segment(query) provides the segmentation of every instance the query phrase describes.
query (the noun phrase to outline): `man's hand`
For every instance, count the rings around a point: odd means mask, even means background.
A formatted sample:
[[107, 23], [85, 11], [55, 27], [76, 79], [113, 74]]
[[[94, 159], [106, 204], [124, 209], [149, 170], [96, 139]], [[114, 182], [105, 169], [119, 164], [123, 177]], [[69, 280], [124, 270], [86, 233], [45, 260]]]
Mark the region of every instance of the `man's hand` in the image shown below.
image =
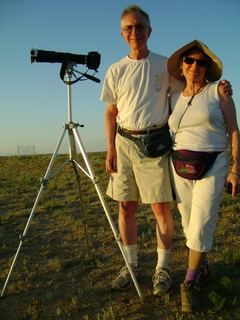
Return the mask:
[[110, 173], [116, 173], [117, 171], [117, 159], [116, 150], [112, 148], [111, 150], [108, 150], [106, 159], [105, 164], [106, 171]]
[[225, 94], [232, 96], [233, 94], [232, 87], [230, 82], [226, 80], [222, 80], [221, 79], [220, 84], [223, 85], [223, 89]]

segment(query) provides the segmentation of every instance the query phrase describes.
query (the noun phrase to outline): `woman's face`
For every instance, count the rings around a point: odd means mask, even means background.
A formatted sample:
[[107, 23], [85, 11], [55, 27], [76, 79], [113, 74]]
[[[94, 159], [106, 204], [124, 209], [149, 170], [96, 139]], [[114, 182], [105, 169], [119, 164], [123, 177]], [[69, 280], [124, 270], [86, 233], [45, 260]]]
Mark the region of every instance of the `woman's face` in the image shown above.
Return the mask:
[[188, 54], [187, 56], [183, 58], [182, 65], [182, 72], [186, 80], [193, 82], [202, 82], [205, 80], [205, 76], [207, 68], [207, 61], [201, 51], [200, 51], [196, 49]]

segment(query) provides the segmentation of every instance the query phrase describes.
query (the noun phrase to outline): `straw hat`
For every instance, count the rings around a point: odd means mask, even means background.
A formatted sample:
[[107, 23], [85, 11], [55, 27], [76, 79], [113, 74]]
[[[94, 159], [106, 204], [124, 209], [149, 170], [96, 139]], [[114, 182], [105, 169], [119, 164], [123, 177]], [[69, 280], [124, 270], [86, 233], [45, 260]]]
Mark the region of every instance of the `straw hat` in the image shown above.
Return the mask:
[[185, 78], [182, 74], [180, 68], [180, 61], [183, 56], [184, 52], [188, 51], [192, 48], [196, 47], [200, 49], [209, 57], [211, 61], [210, 65], [207, 66], [206, 79], [211, 82], [213, 82], [221, 78], [222, 72], [222, 63], [208, 48], [208, 47], [198, 40], [193, 40], [193, 41], [187, 44], [179, 49], [174, 53], [172, 54], [168, 60], [167, 64], [168, 72], [175, 78], [181, 81], [186, 81]]

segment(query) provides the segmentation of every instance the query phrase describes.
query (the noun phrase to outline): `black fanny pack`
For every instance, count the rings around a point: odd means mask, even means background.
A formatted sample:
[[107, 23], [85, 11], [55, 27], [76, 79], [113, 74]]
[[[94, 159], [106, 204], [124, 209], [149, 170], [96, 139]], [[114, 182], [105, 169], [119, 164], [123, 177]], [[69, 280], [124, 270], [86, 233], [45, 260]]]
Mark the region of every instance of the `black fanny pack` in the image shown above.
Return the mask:
[[172, 145], [172, 139], [169, 131], [169, 127], [165, 125], [165, 127], [160, 128], [153, 132], [149, 134], [145, 134], [147, 135], [141, 138], [135, 137], [123, 131], [121, 127], [118, 127], [118, 133], [124, 137], [131, 140], [135, 142], [139, 149], [145, 156], [153, 158], [162, 156], [171, 149]]

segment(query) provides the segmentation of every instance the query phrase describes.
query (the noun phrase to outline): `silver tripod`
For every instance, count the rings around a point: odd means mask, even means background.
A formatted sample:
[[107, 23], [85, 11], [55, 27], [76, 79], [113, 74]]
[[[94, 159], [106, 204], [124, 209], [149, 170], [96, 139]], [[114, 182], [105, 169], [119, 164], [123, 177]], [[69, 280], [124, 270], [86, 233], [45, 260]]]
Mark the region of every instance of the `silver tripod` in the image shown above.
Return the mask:
[[[68, 123], [64, 124], [64, 128], [50, 162], [44, 177], [41, 181], [41, 186], [26, 225], [23, 234], [19, 236], [20, 242], [7, 277], [0, 297], [3, 298], [8, 283], [25, 238], [26, 238], [27, 234], [37, 206], [43, 191], [49, 179], [53, 177], [57, 172], [63, 168], [70, 162], [73, 166], [78, 185], [81, 214], [83, 222], [86, 239], [88, 254], [89, 252], [89, 246], [87, 232], [85, 215], [82, 198], [80, 176], [79, 172], [81, 171], [90, 178], [96, 190], [102, 205], [111, 228], [119, 247], [134, 284], [140, 299], [142, 296], [140, 289], [134, 274], [126, 257], [120, 237], [118, 234], [101, 191], [99, 187], [93, 170], [86, 152], [79, 134], [77, 128], [80, 124], [72, 122], [71, 85], [70, 87], [73, 70], [74, 64], [69, 62], [65, 75], [67, 80], [68, 104]], [[60, 166], [54, 171], [52, 173], [52, 168], [59, 151], [61, 145], [67, 130], [68, 134], [69, 142], [69, 159]], [[84, 169], [78, 162], [76, 158], [76, 145], [78, 146], [87, 169]]]

